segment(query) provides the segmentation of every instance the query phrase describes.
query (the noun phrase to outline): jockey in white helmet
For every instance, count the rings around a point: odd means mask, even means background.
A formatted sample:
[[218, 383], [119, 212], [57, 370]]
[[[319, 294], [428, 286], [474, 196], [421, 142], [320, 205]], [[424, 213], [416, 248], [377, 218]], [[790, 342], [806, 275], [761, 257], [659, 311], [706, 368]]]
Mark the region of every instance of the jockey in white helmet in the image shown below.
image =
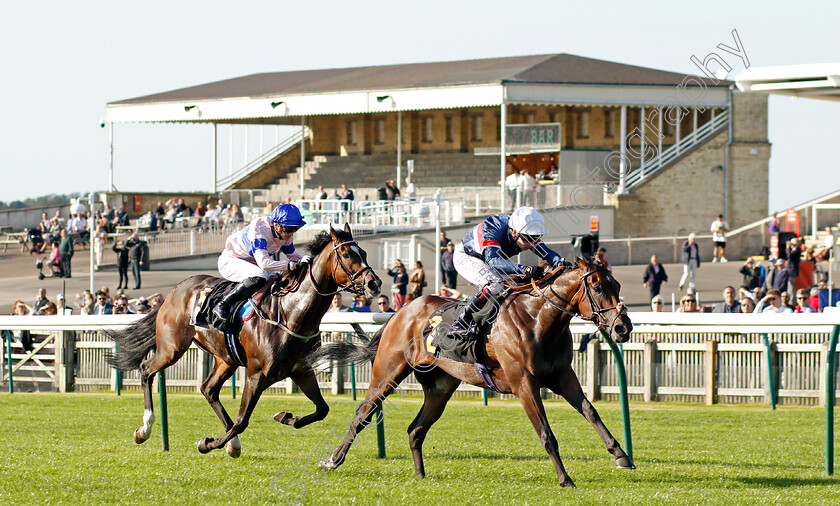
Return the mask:
[[538, 266], [523, 266], [509, 259], [524, 250], [533, 250], [538, 256], [552, 267], [562, 264], [564, 260], [560, 255], [546, 246], [540, 238], [548, 231], [543, 216], [532, 207], [520, 207], [511, 214], [503, 214], [490, 216], [473, 228], [455, 248], [454, 263], [457, 272], [469, 282], [479, 287], [478, 293], [471, 298], [447, 333], [459, 339], [472, 340], [478, 337], [473, 315], [482, 309], [490, 299], [497, 300], [503, 290], [503, 279], [512, 276], [539, 277], [541, 273]]
[[[212, 310], [219, 319], [228, 320], [231, 303], [249, 297], [262, 287], [273, 272], [285, 273], [311, 261], [311, 255], [302, 256], [296, 252], [293, 242], [294, 233], [305, 224], [298, 208], [292, 204], [281, 204], [274, 209], [270, 215], [255, 219], [242, 229], [233, 233], [227, 238], [225, 248], [218, 260], [219, 273], [227, 280], [239, 282], [235, 289], [227, 294]], [[288, 260], [275, 260], [271, 257], [279, 251], [284, 253]]]

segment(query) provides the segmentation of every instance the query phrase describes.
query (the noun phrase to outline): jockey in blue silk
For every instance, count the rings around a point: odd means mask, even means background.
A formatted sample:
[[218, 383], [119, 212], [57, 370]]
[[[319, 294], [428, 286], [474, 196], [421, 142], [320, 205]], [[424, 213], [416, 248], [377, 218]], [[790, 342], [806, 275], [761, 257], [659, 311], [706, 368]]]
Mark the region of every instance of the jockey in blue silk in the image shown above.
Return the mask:
[[[227, 238], [225, 248], [219, 258], [218, 263], [219, 272], [225, 279], [239, 283], [234, 290], [226, 294], [214, 308], [213, 312], [219, 319], [228, 320], [231, 305], [235, 302], [251, 296], [264, 285], [273, 272], [286, 273], [312, 261], [310, 255], [302, 256], [296, 251], [293, 243], [294, 233], [305, 224], [298, 208], [292, 204], [281, 204], [274, 209], [269, 216], [260, 217], [250, 222], [246, 227], [233, 233]], [[280, 251], [284, 254], [289, 260], [275, 260], [271, 257]]]
[[455, 247], [454, 260], [455, 268], [462, 277], [479, 287], [479, 292], [470, 299], [447, 333], [458, 339], [475, 340], [480, 333], [475, 325], [474, 314], [484, 308], [488, 300], [498, 301], [504, 289], [504, 279], [513, 276], [523, 276], [530, 279], [538, 277], [542, 274], [538, 266], [524, 266], [512, 261], [511, 257], [525, 250], [531, 250], [554, 269], [565, 261], [560, 255], [549, 248], [542, 241], [542, 236], [547, 232], [544, 217], [532, 207], [520, 207], [511, 214], [491, 215], [468, 232], [462, 241]]

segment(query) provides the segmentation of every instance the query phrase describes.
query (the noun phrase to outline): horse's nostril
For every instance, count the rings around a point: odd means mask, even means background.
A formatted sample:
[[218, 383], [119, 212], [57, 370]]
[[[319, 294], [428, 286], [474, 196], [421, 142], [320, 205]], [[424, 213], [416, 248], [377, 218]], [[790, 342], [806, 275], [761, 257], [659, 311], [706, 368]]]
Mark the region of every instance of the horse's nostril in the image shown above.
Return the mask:
[[628, 334], [627, 329], [625, 326], [621, 325], [616, 325], [614, 329], [617, 334], [622, 336]]

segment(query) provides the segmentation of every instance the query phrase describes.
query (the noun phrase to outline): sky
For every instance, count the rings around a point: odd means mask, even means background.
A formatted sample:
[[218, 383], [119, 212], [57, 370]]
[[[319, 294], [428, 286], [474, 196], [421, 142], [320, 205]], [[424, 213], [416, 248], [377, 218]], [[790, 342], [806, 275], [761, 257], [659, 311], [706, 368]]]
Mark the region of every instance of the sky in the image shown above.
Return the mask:
[[[48, 194], [107, 190], [108, 183], [108, 135], [100, 125], [106, 103], [253, 73], [541, 54], [566, 53], [696, 75], [690, 56], [702, 59], [722, 42], [733, 47], [732, 30], [737, 30], [752, 66], [840, 62], [839, 2], [810, 2], [805, 9], [792, 2], [670, 2], [461, 1], [385, 2], [170, 1], [122, 2], [109, 1], [51, 2], [8, 2], [0, 21], [0, 201], [8, 202]], [[772, 144], [769, 180], [769, 209], [782, 209], [840, 189], [840, 173], [832, 153], [838, 139], [840, 103], [771, 96], [769, 103], [769, 139]], [[212, 127], [205, 125], [169, 125], [115, 125], [115, 186], [122, 191], [206, 191], [210, 189]], [[730, 78], [745, 68], [734, 56], [727, 59], [733, 68]]]

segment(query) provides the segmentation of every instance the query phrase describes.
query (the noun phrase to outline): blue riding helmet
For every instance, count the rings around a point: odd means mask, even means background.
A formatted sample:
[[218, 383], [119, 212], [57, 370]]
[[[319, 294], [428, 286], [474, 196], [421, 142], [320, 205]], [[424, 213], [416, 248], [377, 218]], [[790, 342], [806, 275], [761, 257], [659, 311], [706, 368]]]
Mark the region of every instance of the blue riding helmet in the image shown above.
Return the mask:
[[301, 227], [306, 224], [298, 208], [292, 204], [280, 204], [272, 212], [270, 216], [271, 221], [282, 226], [290, 226]]

